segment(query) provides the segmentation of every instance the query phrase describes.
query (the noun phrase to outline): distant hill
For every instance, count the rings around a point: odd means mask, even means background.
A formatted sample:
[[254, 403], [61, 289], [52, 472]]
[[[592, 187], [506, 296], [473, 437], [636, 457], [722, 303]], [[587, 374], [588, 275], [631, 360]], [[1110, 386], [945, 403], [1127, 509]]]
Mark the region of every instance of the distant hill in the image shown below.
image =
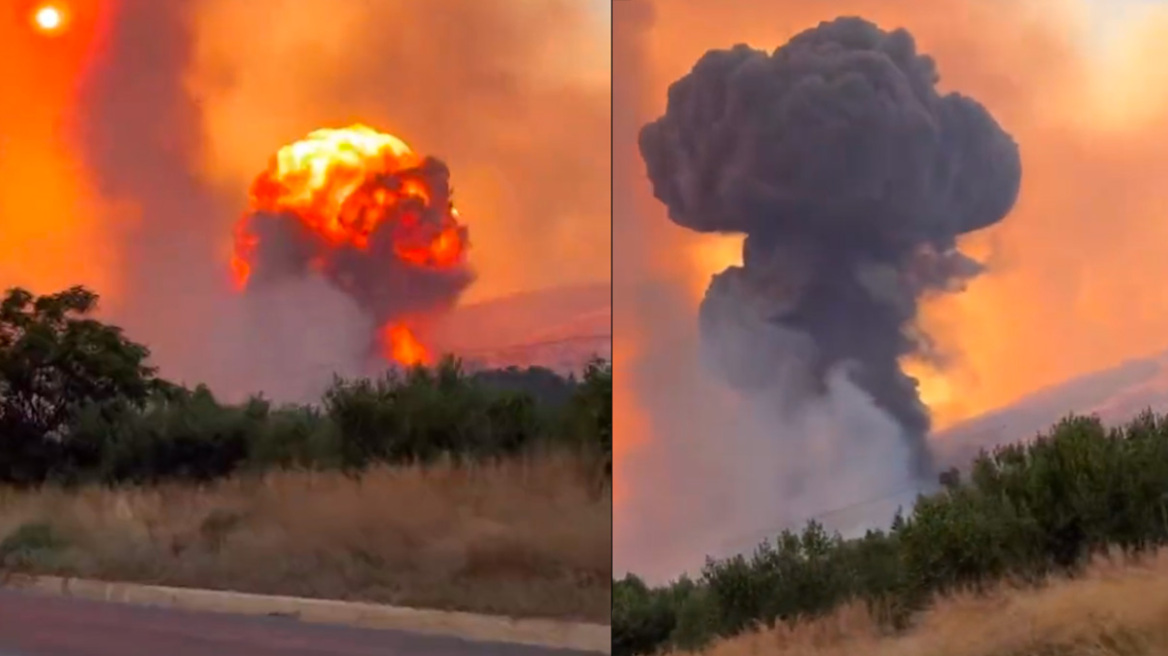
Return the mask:
[[440, 351], [456, 353], [472, 364], [495, 367], [509, 366], [544, 366], [562, 372], [579, 371], [592, 356], [611, 358], [611, 286], [608, 282], [588, 285], [569, 286], [523, 293], [460, 307], [442, 318], [441, 322], [432, 328], [429, 337]]
[[934, 439], [941, 460], [947, 465], [961, 466], [968, 463], [980, 449], [1032, 438], [1069, 414], [1096, 414], [1107, 424], [1114, 424], [1131, 418], [1148, 408], [1158, 412], [1168, 412], [1168, 351], [1147, 357], [1131, 360], [1114, 367], [1076, 378], [1031, 394], [1010, 405], [958, 424], [937, 434]]

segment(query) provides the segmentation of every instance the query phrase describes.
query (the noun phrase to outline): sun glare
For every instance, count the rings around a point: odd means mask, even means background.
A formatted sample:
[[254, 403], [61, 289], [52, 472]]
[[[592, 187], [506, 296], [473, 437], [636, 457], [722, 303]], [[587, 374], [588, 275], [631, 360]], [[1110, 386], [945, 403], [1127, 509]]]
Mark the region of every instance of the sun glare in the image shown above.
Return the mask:
[[65, 25], [65, 14], [63, 9], [55, 5], [42, 5], [34, 10], [32, 18], [35, 28], [44, 33], [55, 33], [61, 31]]

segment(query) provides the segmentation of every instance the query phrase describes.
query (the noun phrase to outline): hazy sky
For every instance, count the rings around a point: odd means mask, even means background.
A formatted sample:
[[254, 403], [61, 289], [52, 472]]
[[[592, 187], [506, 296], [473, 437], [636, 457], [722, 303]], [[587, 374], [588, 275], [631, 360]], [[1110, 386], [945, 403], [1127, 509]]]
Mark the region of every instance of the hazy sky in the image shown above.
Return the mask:
[[1122, 30], [1124, 23], [1132, 18], [1134, 14], [1164, 4], [1164, 0], [1085, 0], [1089, 10], [1095, 37], [1099, 45], [1105, 47], [1117, 37], [1122, 37]]

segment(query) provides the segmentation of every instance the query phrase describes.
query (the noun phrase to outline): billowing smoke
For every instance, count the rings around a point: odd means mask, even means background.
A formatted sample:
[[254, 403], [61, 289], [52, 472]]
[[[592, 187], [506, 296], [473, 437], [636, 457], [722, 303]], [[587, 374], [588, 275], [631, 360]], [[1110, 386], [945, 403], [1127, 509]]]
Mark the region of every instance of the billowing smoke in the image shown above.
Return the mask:
[[775, 409], [792, 408], [828, 394], [830, 382], [842, 375], [868, 394], [899, 426], [913, 454], [915, 472], [924, 475], [931, 469], [925, 442], [930, 420], [912, 379], [900, 367], [904, 356], [930, 357], [930, 343], [914, 326], [920, 300], [927, 294], [957, 290], [982, 267], [956, 249], [956, 237], [999, 222], [1016, 202], [1022, 174], [1017, 144], [979, 103], [957, 93], [939, 94], [933, 59], [918, 53], [912, 36], [904, 30], [887, 32], [860, 18], [841, 18], [802, 32], [771, 54], [742, 45], [706, 53], [687, 75], [670, 86], [665, 114], [641, 130], [639, 144], [655, 194], [676, 224], [696, 231], [745, 233], [743, 263], [713, 277], [700, 308], [700, 329], [711, 360], [730, 383], [743, 391], [775, 390]]

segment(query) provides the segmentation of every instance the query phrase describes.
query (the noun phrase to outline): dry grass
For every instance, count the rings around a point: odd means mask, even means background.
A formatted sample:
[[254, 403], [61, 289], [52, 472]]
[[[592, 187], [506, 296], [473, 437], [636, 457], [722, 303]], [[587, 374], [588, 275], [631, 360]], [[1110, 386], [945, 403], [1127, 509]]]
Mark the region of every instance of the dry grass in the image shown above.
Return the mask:
[[985, 597], [962, 596], [938, 602], [909, 634], [896, 637], [882, 636], [862, 607], [850, 607], [827, 619], [725, 641], [704, 652], [706, 656], [840, 656], [860, 654], [867, 656], [1160, 656], [1168, 654], [1168, 551], [1141, 563], [1099, 562], [1085, 579], [1058, 581], [1038, 590], [1003, 590]]
[[77, 492], [0, 493], [0, 535], [9, 535], [20, 526], [48, 523], [63, 540], [62, 547], [12, 549], [12, 538], [4, 555], [10, 568], [97, 578], [293, 595], [368, 600], [397, 604], [514, 615], [587, 619], [608, 622], [611, 602], [611, 489], [591, 489], [572, 458], [547, 456], [532, 460], [460, 470], [445, 466], [430, 468], [388, 468], [372, 471], [359, 482], [333, 473], [278, 473], [259, 478], [240, 478], [201, 488], [177, 485], [141, 490], [84, 489]]

